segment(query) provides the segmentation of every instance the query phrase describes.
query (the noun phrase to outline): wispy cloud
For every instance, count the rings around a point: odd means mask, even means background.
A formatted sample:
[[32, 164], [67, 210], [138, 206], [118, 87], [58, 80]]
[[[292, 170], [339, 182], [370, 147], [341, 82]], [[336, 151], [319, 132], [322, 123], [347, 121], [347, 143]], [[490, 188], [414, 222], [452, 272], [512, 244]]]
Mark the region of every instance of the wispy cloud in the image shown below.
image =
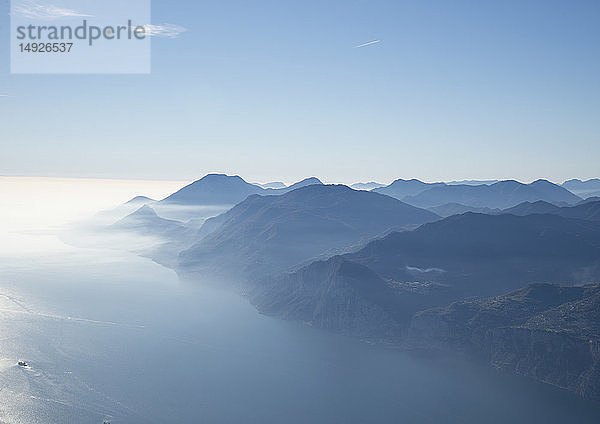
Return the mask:
[[57, 19], [69, 17], [91, 17], [92, 15], [85, 14], [71, 9], [63, 8], [48, 4], [42, 4], [32, 1], [22, 1], [13, 6], [13, 13], [31, 19]]
[[355, 48], [360, 48], [375, 44], [380, 43], [381, 43], [381, 40], [376, 40], [368, 42], [355, 46]]
[[150, 24], [144, 25], [146, 35], [154, 37], [177, 38], [180, 34], [188, 30], [184, 27], [172, 24], [162, 23], [164, 24], [154, 25]]

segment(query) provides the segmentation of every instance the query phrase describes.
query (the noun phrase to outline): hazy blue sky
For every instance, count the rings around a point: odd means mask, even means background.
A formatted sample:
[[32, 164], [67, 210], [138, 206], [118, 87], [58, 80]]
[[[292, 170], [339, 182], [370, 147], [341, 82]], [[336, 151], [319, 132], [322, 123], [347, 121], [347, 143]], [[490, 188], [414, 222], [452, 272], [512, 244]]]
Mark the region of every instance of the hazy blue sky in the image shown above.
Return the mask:
[[[0, 34], [0, 175], [24, 175], [191, 179], [212, 171], [237, 173], [251, 180], [292, 180], [313, 174], [327, 181], [390, 180], [400, 177], [416, 177], [428, 180], [470, 178], [562, 179], [573, 177], [599, 177], [600, 171], [600, 1], [499, 1], [385, 1], [365, 0], [243, 1], [153, 0], [153, 24], [167, 23], [183, 26], [188, 30], [177, 39], [153, 39], [152, 75], [9, 75], [9, 2], [2, 0]], [[361, 48], [354, 46], [373, 40], [382, 42]]]

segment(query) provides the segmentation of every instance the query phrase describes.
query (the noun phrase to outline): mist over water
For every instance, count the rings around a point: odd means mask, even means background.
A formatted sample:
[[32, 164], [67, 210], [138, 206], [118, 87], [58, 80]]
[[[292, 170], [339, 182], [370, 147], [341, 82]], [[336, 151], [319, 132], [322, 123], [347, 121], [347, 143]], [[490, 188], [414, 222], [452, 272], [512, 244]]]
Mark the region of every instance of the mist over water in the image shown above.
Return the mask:
[[[20, 223], [3, 221], [5, 231], [0, 231], [0, 388], [0, 422], [11, 423], [135, 423], [309, 423], [462, 423], [596, 423], [600, 414], [600, 405], [582, 401], [566, 392], [458, 360], [419, 357], [258, 314], [245, 299], [204, 282], [193, 283], [180, 281], [173, 271], [135, 255], [113, 249], [69, 247], [60, 241], [57, 230], [72, 211], [47, 222], [24, 219], [14, 203], [9, 216], [20, 217]], [[37, 208], [35, 196], [17, 205], [25, 211]], [[30, 363], [28, 369], [15, 365], [20, 358]], [[124, 200], [140, 193], [131, 191]]]

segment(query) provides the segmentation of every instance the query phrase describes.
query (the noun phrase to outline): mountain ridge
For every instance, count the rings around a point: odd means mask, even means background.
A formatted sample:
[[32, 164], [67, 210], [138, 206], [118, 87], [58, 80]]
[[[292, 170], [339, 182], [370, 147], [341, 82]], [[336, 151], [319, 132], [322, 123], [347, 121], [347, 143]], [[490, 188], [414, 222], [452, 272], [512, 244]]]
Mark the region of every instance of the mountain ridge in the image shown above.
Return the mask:
[[249, 196], [255, 194], [260, 194], [264, 195], [273, 194], [282, 194], [304, 186], [322, 183], [317, 177], [310, 177], [296, 183], [288, 187], [278, 188], [264, 188], [258, 185], [249, 183], [238, 175], [232, 176], [224, 174], [209, 174], [193, 182], [161, 200], [160, 203], [165, 204], [192, 205], [228, 205], [232, 206], [242, 201]]
[[582, 199], [564, 188], [545, 180], [538, 180], [529, 184], [525, 184], [512, 180], [506, 180], [489, 185], [446, 185], [433, 187], [416, 195], [404, 197], [403, 201], [416, 206], [429, 208], [451, 203], [457, 203], [467, 206], [505, 209], [526, 201], [544, 200], [552, 203], [563, 202], [569, 204], [579, 203]]
[[244, 201], [225, 213], [206, 222], [200, 230], [202, 238], [188, 250], [181, 253], [181, 264], [183, 268], [190, 268], [199, 256], [212, 263], [216, 260], [209, 259], [216, 252], [234, 268], [240, 265], [256, 270], [273, 268], [284, 272], [286, 266], [291, 266], [322, 254], [373, 238], [388, 231], [439, 219], [434, 213], [408, 205], [396, 199], [377, 193], [353, 190], [344, 185], [311, 185], [294, 190], [279, 196], [250, 196]]

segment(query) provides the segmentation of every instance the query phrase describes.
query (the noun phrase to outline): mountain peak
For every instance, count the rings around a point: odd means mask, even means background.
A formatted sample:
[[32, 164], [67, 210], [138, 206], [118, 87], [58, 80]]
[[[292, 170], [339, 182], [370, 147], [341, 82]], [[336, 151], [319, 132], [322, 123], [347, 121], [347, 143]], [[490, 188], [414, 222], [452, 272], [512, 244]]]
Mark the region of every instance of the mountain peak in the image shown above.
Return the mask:
[[145, 196], [137, 196], [124, 203], [127, 204], [133, 204], [150, 203], [155, 202], [155, 200]]
[[133, 213], [139, 216], [158, 216], [153, 208], [148, 205], [144, 205]]
[[261, 187], [249, 183], [239, 176], [231, 176], [224, 174], [208, 174], [202, 178], [184, 187], [175, 193], [166, 198], [161, 202], [191, 205], [232, 205], [238, 203], [251, 194], [257, 194], [265, 191]]
[[212, 173], [206, 175], [200, 179], [194, 182], [203, 182], [222, 181], [226, 181], [228, 180], [233, 181], [242, 182], [246, 183], [247, 182], [237, 175], [230, 175], [218, 173]]
[[531, 185], [556, 185], [548, 180], [544, 179], [543, 179], [539, 179], [531, 183]]
[[378, 183], [374, 181], [369, 181], [371, 182], [361, 182], [352, 184], [350, 187], [357, 190], [365, 190], [369, 191], [378, 188], [384, 187], [387, 185], [379, 183]]
[[319, 179], [315, 177], [310, 177], [302, 180], [294, 184], [293, 184], [286, 188], [283, 189], [287, 191], [298, 189], [297, 188], [313, 185], [323, 185], [323, 184], [320, 179]]

